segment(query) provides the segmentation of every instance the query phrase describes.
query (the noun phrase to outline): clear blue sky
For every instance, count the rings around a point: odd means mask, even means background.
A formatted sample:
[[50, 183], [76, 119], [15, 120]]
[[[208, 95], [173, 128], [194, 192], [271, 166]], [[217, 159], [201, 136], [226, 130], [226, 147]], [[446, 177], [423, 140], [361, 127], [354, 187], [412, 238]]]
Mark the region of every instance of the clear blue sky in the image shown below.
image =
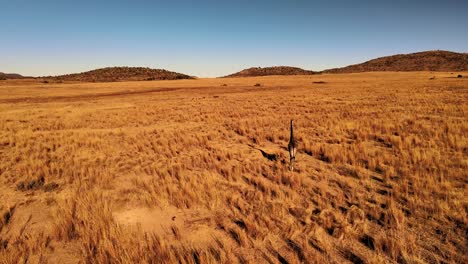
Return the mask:
[[203, 77], [222, 76], [251, 66], [291, 65], [313, 70], [319, 70], [362, 62], [376, 57], [394, 54], [439, 49], [468, 53], [468, 1], [304, 1], [300, 0], [278, 1], [243, 1], [136, 1], [42, 0], [0, 0], [0, 71], [37, 76], [79, 72], [106, 66], [143, 66], [166, 69]]

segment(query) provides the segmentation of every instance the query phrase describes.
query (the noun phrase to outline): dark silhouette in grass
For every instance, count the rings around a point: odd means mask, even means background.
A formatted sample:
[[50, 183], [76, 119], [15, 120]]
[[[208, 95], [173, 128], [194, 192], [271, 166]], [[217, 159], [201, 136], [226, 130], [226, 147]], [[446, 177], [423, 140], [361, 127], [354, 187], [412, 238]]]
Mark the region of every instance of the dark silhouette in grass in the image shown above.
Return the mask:
[[297, 149], [297, 143], [295, 139], [294, 140], [293, 127], [293, 120], [291, 120], [290, 123], [290, 138], [288, 146], [288, 150], [290, 157], [290, 163], [289, 167], [292, 172], [294, 169], [294, 165]]

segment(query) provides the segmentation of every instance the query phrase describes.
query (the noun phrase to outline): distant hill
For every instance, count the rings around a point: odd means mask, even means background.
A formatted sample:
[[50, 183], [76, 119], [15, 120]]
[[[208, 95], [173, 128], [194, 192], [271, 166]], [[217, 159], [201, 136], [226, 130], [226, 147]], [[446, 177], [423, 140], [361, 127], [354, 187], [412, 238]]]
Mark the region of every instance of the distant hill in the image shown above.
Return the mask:
[[223, 77], [251, 77], [258, 76], [279, 75], [308, 75], [315, 74], [315, 72], [307, 70], [302, 69], [297, 67], [281, 66], [277, 66], [273, 67], [254, 67], [242, 70], [242, 71], [229, 75]]
[[45, 79], [51, 79], [59, 81], [70, 81], [93, 82], [102, 82], [125, 81], [161, 80], [193, 79], [194, 77], [187, 75], [162, 69], [154, 69], [142, 67], [106, 67], [108, 68], [103, 68], [80, 73], [56, 76], [42, 77]]
[[383, 71], [468, 71], [468, 53], [458, 53], [438, 50], [436, 51], [429, 51], [406, 54], [402, 54], [378, 58], [359, 64], [352, 65], [341, 68], [336, 68], [323, 71], [325, 73], [349, 73], [360, 72]]
[[0, 72], [0, 80], [13, 79], [20, 79], [25, 78], [25, 77], [19, 74], [11, 73], [6, 73]]

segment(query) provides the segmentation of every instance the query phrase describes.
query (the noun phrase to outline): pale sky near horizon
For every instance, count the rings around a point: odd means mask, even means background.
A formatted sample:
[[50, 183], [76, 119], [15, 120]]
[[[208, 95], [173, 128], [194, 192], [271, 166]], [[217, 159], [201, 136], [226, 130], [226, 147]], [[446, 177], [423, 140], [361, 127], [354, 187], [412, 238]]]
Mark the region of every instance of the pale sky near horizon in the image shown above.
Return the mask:
[[17, 73], [32, 76], [44, 76], [80, 72], [108, 66], [139, 66], [166, 69], [201, 77], [213, 77], [226, 75], [252, 66], [295, 66], [311, 70], [320, 70], [358, 63], [381, 56], [437, 49], [468, 53], [468, 1], [306, 1], [302, 0], [278, 1], [273, 0], [207, 1], [132, 1], [116, 0], [112, 1], [28, 0], [0, 1], [0, 72]]

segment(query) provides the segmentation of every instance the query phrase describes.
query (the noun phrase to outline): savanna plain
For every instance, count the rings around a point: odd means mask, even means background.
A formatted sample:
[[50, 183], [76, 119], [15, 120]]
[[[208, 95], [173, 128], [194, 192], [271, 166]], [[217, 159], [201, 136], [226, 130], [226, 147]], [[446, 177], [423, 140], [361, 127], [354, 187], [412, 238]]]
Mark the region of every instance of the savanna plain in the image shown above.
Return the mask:
[[[456, 78], [457, 74], [421, 72], [354, 73], [315, 75], [101, 83], [43, 83], [38, 80], [0, 80], [0, 263], [468, 263], [468, 207], [467, 191], [468, 169], [468, 78]], [[288, 169], [289, 121], [293, 119], [298, 148], [294, 171]]]

